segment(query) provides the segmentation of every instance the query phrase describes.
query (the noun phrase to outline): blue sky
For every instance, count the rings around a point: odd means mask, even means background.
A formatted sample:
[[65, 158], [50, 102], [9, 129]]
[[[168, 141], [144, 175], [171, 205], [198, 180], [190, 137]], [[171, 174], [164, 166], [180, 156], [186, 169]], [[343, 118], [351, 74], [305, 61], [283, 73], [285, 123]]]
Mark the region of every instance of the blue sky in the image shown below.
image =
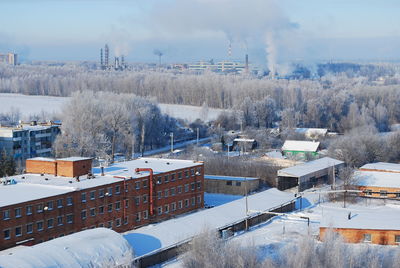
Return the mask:
[[[272, 27], [279, 37], [276, 47], [282, 55], [292, 55], [292, 59], [365, 59], [400, 59], [400, 15], [400, 1], [390, 0], [282, 0], [278, 1], [262, 0], [80, 0], [0, 0], [0, 51], [13, 50], [21, 54], [22, 58], [33, 60], [97, 60], [100, 47], [109, 42], [113, 53], [125, 53], [129, 61], [157, 61], [152, 52], [155, 48], [165, 51], [165, 61], [190, 61], [198, 59], [221, 58], [226, 57], [228, 40], [232, 33], [233, 56], [239, 58], [246, 52], [259, 61], [265, 61], [265, 45], [263, 39], [263, 27]], [[298, 26], [292, 28], [280, 29], [287, 21]], [[254, 17], [270, 16], [274, 17], [276, 12], [280, 15], [272, 19], [254, 19]], [[252, 32], [245, 38], [241, 39], [243, 32]], [[265, 12], [258, 12], [257, 7], [265, 8]], [[268, 1], [272, 3], [270, 13]], [[281, 56], [282, 60], [291, 57]], [[256, 7], [252, 9], [253, 2]]]

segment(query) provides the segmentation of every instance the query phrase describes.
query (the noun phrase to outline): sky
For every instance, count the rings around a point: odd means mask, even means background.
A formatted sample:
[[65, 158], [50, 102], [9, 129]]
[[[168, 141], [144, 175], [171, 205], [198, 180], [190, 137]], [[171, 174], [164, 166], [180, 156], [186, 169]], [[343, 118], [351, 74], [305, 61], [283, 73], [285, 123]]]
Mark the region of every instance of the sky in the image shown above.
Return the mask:
[[271, 62], [330, 60], [400, 60], [400, 1], [395, 0], [208, 0], [18, 0], [0, 0], [0, 52], [16, 51], [22, 60], [67, 61], [98, 61], [100, 48], [107, 42], [110, 46], [112, 55], [125, 55], [128, 61], [137, 62], [156, 62], [159, 58], [152, 52], [157, 48], [164, 53], [163, 62], [177, 62], [227, 58], [229, 43], [232, 48], [232, 58], [242, 59], [247, 52], [250, 56], [250, 60], [267, 64]]

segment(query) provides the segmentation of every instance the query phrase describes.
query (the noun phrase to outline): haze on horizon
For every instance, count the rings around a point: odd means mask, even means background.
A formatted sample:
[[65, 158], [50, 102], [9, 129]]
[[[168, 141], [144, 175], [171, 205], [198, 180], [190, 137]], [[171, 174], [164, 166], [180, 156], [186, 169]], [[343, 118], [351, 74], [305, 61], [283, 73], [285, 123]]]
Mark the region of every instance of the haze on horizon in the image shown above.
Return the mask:
[[159, 59], [152, 53], [156, 48], [164, 52], [163, 62], [191, 61], [226, 58], [229, 42], [232, 46], [232, 58], [242, 58], [247, 52], [252, 60], [267, 64], [270, 62], [330, 60], [400, 60], [400, 32], [398, 28], [400, 24], [400, 2], [393, 0], [382, 1], [364, 0], [306, 0], [302, 1], [292, 0], [161, 0], [135, 1], [113, 0], [58, 0], [54, 1], [46, 0], [29, 1], [25, 0], [1, 0], [0, 5], [0, 52], [14, 51], [19, 54], [22, 60], [69, 61], [98, 61], [100, 48], [107, 42], [111, 48], [111, 54], [124, 54], [129, 62], [155, 62]]

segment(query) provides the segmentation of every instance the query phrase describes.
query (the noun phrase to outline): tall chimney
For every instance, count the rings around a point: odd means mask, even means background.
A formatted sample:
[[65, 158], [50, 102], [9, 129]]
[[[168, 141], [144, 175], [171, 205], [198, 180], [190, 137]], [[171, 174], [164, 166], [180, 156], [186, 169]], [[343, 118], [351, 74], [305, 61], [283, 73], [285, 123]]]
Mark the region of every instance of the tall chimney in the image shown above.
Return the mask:
[[100, 64], [102, 70], [104, 67], [103, 53], [103, 49], [101, 47], [100, 52]]
[[245, 57], [245, 70], [247, 74], [249, 71], [249, 65], [248, 54], [246, 54]]
[[105, 55], [104, 64], [106, 69], [107, 67], [108, 69], [109, 63], [109, 48], [107, 44], [106, 43], [104, 51]]

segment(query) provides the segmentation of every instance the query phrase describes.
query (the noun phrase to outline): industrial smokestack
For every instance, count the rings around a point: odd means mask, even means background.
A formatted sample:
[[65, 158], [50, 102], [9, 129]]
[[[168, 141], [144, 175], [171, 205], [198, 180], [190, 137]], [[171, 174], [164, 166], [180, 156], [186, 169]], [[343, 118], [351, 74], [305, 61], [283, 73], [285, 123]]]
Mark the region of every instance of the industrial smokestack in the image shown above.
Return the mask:
[[120, 64], [122, 68], [125, 68], [125, 64], [124, 55], [121, 55], [121, 60]]
[[103, 50], [101, 47], [100, 52], [100, 65], [101, 69], [104, 69], [104, 65], [103, 54]]
[[245, 70], [247, 74], [249, 71], [249, 65], [248, 54], [246, 54], [245, 57]]
[[115, 62], [114, 66], [117, 71], [120, 67], [119, 62], [119, 58], [117, 57], [115, 57]]

